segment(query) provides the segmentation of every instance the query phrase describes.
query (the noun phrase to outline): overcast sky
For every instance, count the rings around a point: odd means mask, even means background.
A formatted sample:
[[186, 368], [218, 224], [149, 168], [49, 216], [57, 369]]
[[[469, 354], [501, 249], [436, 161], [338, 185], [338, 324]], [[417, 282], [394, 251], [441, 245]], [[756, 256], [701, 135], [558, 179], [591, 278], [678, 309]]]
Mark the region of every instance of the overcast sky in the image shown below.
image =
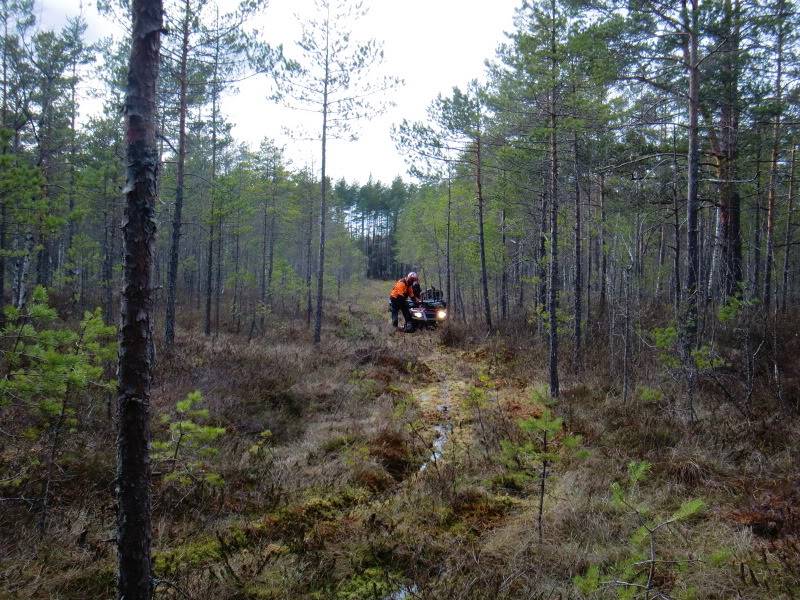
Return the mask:
[[[365, 182], [370, 175], [387, 183], [395, 176], [406, 174], [406, 164], [396, 150], [390, 135], [391, 127], [404, 119], [424, 119], [426, 106], [439, 92], [446, 93], [455, 85], [464, 86], [471, 78], [483, 78], [485, 60], [492, 57], [505, 32], [511, 29], [514, 10], [522, 0], [365, 0], [370, 11], [355, 32], [360, 37], [371, 37], [384, 42], [385, 58], [383, 72], [402, 78], [406, 84], [391, 94], [396, 105], [383, 115], [359, 125], [360, 139], [354, 142], [333, 140], [329, 145], [328, 170], [331, 177]], [[239, 84], [238, 90], [225, 96], [221, 103], [222, 112], [235, 124], [233, 131], [235, 138], [254, 147], [267, 135], [286, 146], [288, 158], [297, 169], [312, 163], [319, 168], [318, 142], [299, 141], [285, 136], [285, 129], [317, 131], [321, 125], [318, 115], [294, 111], [268, 101], [268, 81], [258, 78]], [[257, 24], [271, 44], [283, 44], [287, 56], [294, 57], [299, 28], [296, 15], [301, 18], [312, 10], [312, 0], [272, 0]], [[41, 0], [38, 10], [44, 27], [57, 26], [67, 17], [79, 13], [79, 3], [75, 0]], [[85, 2], [84, 13], [89, 23], [89, 36], [94, 39], [111, 34], [121, 35], [118, 28], [98, 15], [93, 2]], [[88, 97], [81, 104], [82, 118], [98, 108]], [[230, 0], [221, 0], [221, 4], [229, 4]]]

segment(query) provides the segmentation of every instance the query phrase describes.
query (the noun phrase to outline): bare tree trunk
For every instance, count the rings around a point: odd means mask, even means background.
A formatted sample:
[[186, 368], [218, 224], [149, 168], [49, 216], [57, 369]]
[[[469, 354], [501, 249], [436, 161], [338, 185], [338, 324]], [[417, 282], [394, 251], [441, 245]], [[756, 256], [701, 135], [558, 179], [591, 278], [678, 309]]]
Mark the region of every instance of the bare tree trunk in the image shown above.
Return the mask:
[[550, 397], [555, 398], [559, 397], [558, 355], [558, 322], [557, 318], [558, 304], [558, 274], [559, 270], [558, 255], [558, 159], [557, 150], [556, 77], [557, 64], [556, 29], [556, 9], [555, 0], [551, 0], [550, 46], [551, 54], [551, 81], [549, 113], [550, 137], [550, 174], [550, 257], [548, 299], [549, 327], [549, 383]]
[[231, 313], [232, 314], [234, 331], [238, 334], [240, 331], [240, 317], [241, 313], [240, 302], [239, 282], [240, 270], [240, 256], [241, 210], [237, 205], [234, 241], [234, 258], [233, 297]]
[[623, 273], [624, 288], [623, 290], [625, 306], [625, 310], [623, 328], [623, 390], [622, 397], [624, 405], [627, 405], [629, 394], [629, 380], [630, 366], [629, 366], [631, 350], [630, 337], [630, 322], [631, 318], [630, 311], [630, 298], [631, 294], [630, 285], [630, 268], [626, 268]]
[[306, 320], [307, 327], [310, 327], [312, 314], [312, 244], [313, 228], [314, 206], [313, 198], [310, 193], [307, 198], [308, 206], [308, 213], [306, 243]]
[[574, 240], [575, 264], [574, 293], [574, 353], [573, 360], [575, 369], [580, 371], [582, 366], [582, 303], [583, 299], [582, 262], [582, 236], [580, 181], [577, 132], [573, 133], [573, 144], [575, 179], [575, 217]]
[[685, 42], [687, 64], [689, 83], [689, 110], [687, 170], [688, 174], [687, 195], [687, 265], [685, 292], [686, 301], [684, 322], [685, 332], [685, 342], [688, 353], [695, 347], [698, 323], [698, 297], [697, 293], [699, 270], [698, 223], [699, 159], [699, 130], [698, 121], [700, 108], [699, 89], [700, 85], [699, 42], [699, 0], [684, 0], [684, 7], [688, 1], [690, 4], [687, 27], [688, 37]]
[[451, 188], [451, 165], [448, 161], [447, 167], [448, 171], [448, 178], [447, 183], [448, 189], [447, 212], [446, 248], [446, 301], [451, 302], [451, 224], [452, 189]]
[[178, 150], [176, 158], [176, 187], [172, 226], [172, 233], [167, 288], [167, 302], [165, 320], [165, 345], [169, 348], [174, 344], [175, 330], [177, 284], [184, 190], [186, 150], [186, 129], [188, 76], [187, 71], [190, 27], [191, 21], [190, 0], [184, 0], [184, 14], [182, 24], [182, 35], [181, 56], [179, 66], [179, 77], [180, 81], [179, 102]]
[[666, 234], [663, 222], [660, 226], [659, 248], [658, 253], [658, 266], [654, 291], [654, 297], [657, 302], [660, 295], [661, 286], [661, 282], [663, 275], [663, 268], [665, 260], [665, 242]]
[[[7, 214], [7, 199], [3, 196], [0, 200], [0, 308], [5, 307], [5, 290], [6, 286], [5, 281], [6, 261], [5, 257], [6, 249]], [[5, 314], [3, 310], [0, 310], [0, 328], [5, 324]]]
[[214, 60], [212, 88], [212, 161], [210, 183], [211, 204], [208, 249], [208, 253], [205, 320], [205, 327], [204, 332], [207, 337], [211, 334], [211, 318], [212, 298], [214, 291], [213, 281], [214, 253], [214, 239], [216, 234], [218, 238], [217, 243], [221, 243], [222, 220], [217, 221], [216, 210], [216, 173], [217, 151], [217, 127], [218, 79], [219, 36], [217, 38]]
[[121, 325], [119, 337], [117, 467], [118, 510], [117, 531], [118, 565], [118, 600], [148, 600], [152, 597], [150, 472], [149, 449], [150, 440], [149, 413], [153, 346], [151, 317], [153, 293], [151, 280], [156, 229], [154, 214], [157, 191], [158, 169], [155, 110], [160, 48], [160, 35], [163, 28], [163, 9], [161, 0], [133, 0], [132, 10], [133, 30], [125, 105], [125, 115], [128, 145], [127, 152], [126, 213], [123, 228], [124, 250]]
[[716, 285], [719, 279], [718, 271], [719, 271], [720, 256], [722, 252], [722, 221], [721, 210], [718, 205], [714, 211], [714, 217], [711, 224], [714, 228], [714, 232], [710, 242], [711, 246], [710, 255], [710, 265], [707, 272], [706, 298], [713, 299], [715, 295]]
[[781, 305], [784, 312], [787, 310], [787, 301], [789, 286], [790, 258], [793, 241], [793, 222], [794, 204], [795, 182], [795, 170], [796, 148], [792, 148], [790, 166], [790, 175], [788, 197], [787, 220], [785, 231], [784, 246], [785, 250], [784, 254], [783, 275], [782, 300]]
[[508, 281], [506, 251], [507, 244], [506, 239], [505, 209], [501, 209], [501, 277], [500, 304], [501, 320], [505, 321], [507, 319], [508, 307]]
[[677, 181], [678, 170], [677, 159], [677, 141], [675, 128], [673, 126], [673, 136], [672, 169], [673, 183], [672, 187], [673, 195], [673, 218], [674, 240], [673, 281], [673, 299], [675, 315], [676, 320], [678, 320], [680, 309], [682, 292], [681, 287], [681, 238], [680, 211]]
[[479, 134], [476, 140], [476, 187], [478, 210], [479, 240], [479, 245], [481, 265], [481, 280], [484, 310], [484, 314], [488, 331], [491, 332], [493, 328], [491, 314], [491, 309], [488, 285], [488, 277], [486, 263], [484, 224], [484, 201], [482, 187], [482, 163], [481, 148], [482, 144], [481, 135]]
[[[104, 217], [103, 260], [102, 272], [104, 293], [104, 319], [106, 323], [112, 323], [114, 314], [113, 303], [113, 268], [115, 260], [116, 234], [116, 204], [111, 198], [107, 198], [107, 206]], [[104, 194], [108, 193], [104, 182]]]
[[209, 232], [207, 248], [207, 253], [206, 276], [204, 333], [207, 337], [211, 335], [211, 317], [213, 286], [213, 268], [214, 246], [215, 229], [214, 218], [214, 194], [212, 185], [211, 196], [211, 217], [209, 225]]
[[717, 154], [720, 158], [718, 175], [721, 182], [719, 215], [722, 270], [722, 289], [725, 296], [739, 294], [742, 280], [741, 212], [740, 197], [737, 180], [738, 144], [739, 119], [741, 102], [739, 97], [740, 23], [740, 1], [725, 0], [725, 11], [726, 37], [723, 50], [724, 61], [723, 68], [725, 87], [725, 101], [722, 107], [720, 134], [723, 146]]
[[753, 260], [752, 289], [752, 296], [758, 300], [761, 296], [761, 257], [762, 246], [761, 239], [761, 213], [762, 209], [761, 204], [762, 196], [761, 181], [762, 147], [763, 143], [761, 130], [759, 127], [758, 134], [757, 157], [755, 179], [756, 188], [755, 195], [756, 204], [754, 218]]
[[547, 277], [546, 262], [547, 251], [546, 250], [546, 244], [548, 225], [547, 192], [543, 191], [540, 197], [540, 212], [539, 235], [537, 254], [537, 276], [538, 280], [537, 299], [538, 308], [545, 311], [546, 303]]
[[600, 314], [604, 316], [606, 309], [607, 283], [607, 255], [606, 222], [605, 195], [605, 177], [602, 172], [599, 177], [600, 205], [600, 221], [599, 234], [600, 262], [600, 270], [599, 293], [600, 291], [599, 306]]
[[264, 199], [263, 205], [262, 226], [261, 260], [260, 277], [260, 305], [261, 303], [260, 328], [262, 333], [264, 332], [265, 322], [265, 316], [267, 301], [267, 289], [266, 272], [267, 268], [269, 219], [269, 208], [267, 199]]
[[525, 260], [525, 238], [521, 237], [518, 241], [517, 266], [517, 275], [518, 289], [517, 306], [521, 311], [525, 304], [525, 279], [526, 275]]
[[[211, 180], [212, 208], [215, 204], [216, 198], [217, 129], [219, 98], [219, 62], [220, 46], [219, 23], [219, 10], [217, 6], [217, 11], [215, 27], [215, 41], [212, 89], [212, 165]], [[217, 225], [217, 246], [216, 283], [214, 291], [215, 301], [215, 335], [219, 333], [220, 327], [220, 303], [222, 290], [223, 228], [223, 219], [221, 212]]]
[[221, 217], [218, 226], [218, 237], [216, 251], [216, 277], [214, 295], [214, 309], [215, 313], [214, 322], [215, 333], [219, 333], [220, 327], [220, 310], [221, 296], [223, 285], [222, 286], [223, 247], [223, 221]]
[[70, 149], [69, 172], [68, 207], [67, 232], [65, 255], [65, 262], [68, 267], [67, 275], [70, 279], [70, 312], [80, 311], [80, 300], [81, 296], [79, 286], [80, 271], [76, 266], [74, 258], [71, 253], [76, 227], [75, 217], [77, 144], [76, 125], [77, 112], [76, 89], [78, 80], [77, 71], [78, 53], [73, 56], [72, 67], [70, 122]]
[[777, 113], [774, 117], [773, 132], [773, 140], [768, 188], [767, 211], [766, 252], [764, 281], [763, 304], [768, 314], [771, 309], [773, 287], [774, 239], [776, 200], [776, 196], [780, 147], [782, 108], [782, 82], [784, 39], [785, 4], [784, 0], [779, 0], [778, 30], [777, 41], [777, 64], [775, 89], [777, 108]]
[[321, 334], [323, 314], [324, 290], [325, 246], [325, 240], [327, 209], [327, 184], [326, 163], [328, 116], [328, 91], [330, 72], [329, 49], [326, 45], [325, 72], [323, 86], [323, 115], [321, 149], [321, 177], [320, 188], [321, 192], [320, 201], [320, 234], [319, 257], [317, 275], [317, 300], [314, 333], [314, 343], [318, 345], [321, 341]]
[[272, 185], [272, 211], [270, 216], [269, 233], [269, 248], [267, 265], [266, 286], [266, 293], [265, 302], [271, 307], [273, 303], [272, 282], [274, 266], [275, 245], [276, 237], [277, 193], [277, 161], [273, 162]]

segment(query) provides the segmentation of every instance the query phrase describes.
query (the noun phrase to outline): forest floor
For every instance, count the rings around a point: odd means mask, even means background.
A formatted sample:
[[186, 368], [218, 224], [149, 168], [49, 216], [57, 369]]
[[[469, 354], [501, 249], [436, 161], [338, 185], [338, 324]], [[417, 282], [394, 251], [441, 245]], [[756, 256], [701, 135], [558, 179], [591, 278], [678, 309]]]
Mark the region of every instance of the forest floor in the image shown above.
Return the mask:
[[[322, 347], [314, 348], [303, 323], [275, 323], [267, 339], [224, 334], [212, 339], [182, 330], [174, 353], [161, 353], [154, 392], [154, 438], [167, 439], [167, 420], [175, 418], [175, 403], [194, 390], [201, 390], [209, 424], [225, 428], [225, 435], [209, 443], [217, 452], [186, 456], [182, 465], [196, 476], [176, 478], [174, 462], [154, 462], [154, 554], [158, 598], [279, 599], [542, 598], [795, 598], [800, 596], [800, 493], [797, 466], [796, 422], [772, 423], [755, 437], [732, 419], [689, 430], [652, 394], [624, 406], [613, 386], [590, 374], [566, 380], [560, 402], [551, 404], [543, 386], [544, 352], [510, 334], [489, 339], [464, 333], [462, 325], [404, 335], [391, 330], [385, 299], [389, 282], [371, 282], [329, 312]], [[39, 537], [34, 519], [21, 511], [1, 520], [0, 598], [112, 598], [114, 581], [113, 432], [110, 422], [97, 422], [91, 460], [64, 460], [48, 536]], [[536, 423], [543, 424], [551, 412], [564, 418], [550, 427], [546, 452]], [[650, 467], [629, 483], [630, 461], [648, 461]], [[549, 460], [543, 500], [540, 476], [542, 458]], [[542, 508], [542, 539], [538, 535], [540, 499]], [[616, 502], [611, 486], [620, 483]]]

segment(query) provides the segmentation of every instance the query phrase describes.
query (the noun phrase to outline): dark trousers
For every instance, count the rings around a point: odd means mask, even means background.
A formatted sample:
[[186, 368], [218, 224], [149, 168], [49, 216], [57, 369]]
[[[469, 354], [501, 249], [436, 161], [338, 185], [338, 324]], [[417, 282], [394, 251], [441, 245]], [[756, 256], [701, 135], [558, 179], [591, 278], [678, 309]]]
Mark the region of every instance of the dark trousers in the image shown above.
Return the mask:
[[408, 303], [406, 297], [400, 297], [396, 298], [390, 298], [390, 302], [392, 323], [393, 327], [398, 327], [398, 312], [402, 312], [407, 327], [410, 327], [412, 318], [408, 307]]

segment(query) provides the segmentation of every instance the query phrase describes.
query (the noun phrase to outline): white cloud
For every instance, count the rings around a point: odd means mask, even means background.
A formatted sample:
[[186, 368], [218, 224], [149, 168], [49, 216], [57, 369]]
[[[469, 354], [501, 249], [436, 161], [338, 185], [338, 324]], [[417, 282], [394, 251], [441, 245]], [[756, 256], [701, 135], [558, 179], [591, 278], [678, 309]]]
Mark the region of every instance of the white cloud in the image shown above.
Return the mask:
[[[332, 177], [364, 181], [371, 175], [386, 182], [406, 171], [405, 163], [396, 150], [390, 136], [391, 125], [404, 119], [424, 119], [426, 106], [439, 93], [446, 93], [455, 85], [464, 86], [470, 79], [483, 77], [485, 59], [493, 57], [497, 46], [503, 39], [503, 32], [511, 29], [513, 12], [521, 0], [368, 0], [369, 12], [355, 33], [362, 37], [372, 37], [385, 42], [384, 71], [405, 79], [405, 85], [391, 94], [395, 105], [384, 114], [360, 125], [360, 140], [353, 142], [333, 140], [329, 145], [328, 170]], [[303, 166], [312, 162], [319, 168], [319, 148], [317, 142], [299, 141], [287, 138], [282, 131], [299, 126], [314, 133], [320, 128], [319, 115], [298, 112], [275, 104], [268, 99], [268, 82], [261, 78], [244, 81], [222, 99], [222, 110], [234, 124], [233, 134], [237, 138], [255, 147], [264, 136], [273, 137], [287, 146], [289, 156], [296, 166]], [[273, 0], [256, 24], [271, 44], [283, 44], [287, 55], [292, 56], [299, 29], [295, 16], [309, 15], [312, 4], [309, 0]], [[43, 0], [39, 9], [44, 26], [57, 26], [80, 9], [73, 0]], [[120, 28], [99, 16], [93, 4], [83, 8], [92, 38], [121, 34]], [[83, 116], [98, 108], [89, 103], [81, 111]], [[232, 4], [232, 0], [223, 0], [222, 4]]]

